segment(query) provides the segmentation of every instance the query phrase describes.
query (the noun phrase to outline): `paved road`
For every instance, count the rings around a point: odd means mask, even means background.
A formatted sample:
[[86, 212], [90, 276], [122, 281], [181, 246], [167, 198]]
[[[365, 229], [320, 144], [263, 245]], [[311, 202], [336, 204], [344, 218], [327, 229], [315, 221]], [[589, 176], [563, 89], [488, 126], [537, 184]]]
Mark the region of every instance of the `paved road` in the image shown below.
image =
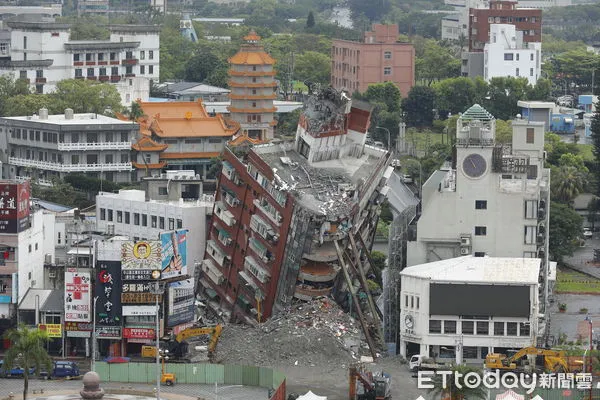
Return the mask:
[[591, 263], [593, 259], [593, 255], [594, 249], [600, 249], [600, 235], [596, 232], [593, 239], [586, 240], [584, 246], [577, 249], [571, 257], [565, 257], [564, 262], [572, 268], [581, 272], [595, 277], [600, 279], [600, 266], [597, 266]]

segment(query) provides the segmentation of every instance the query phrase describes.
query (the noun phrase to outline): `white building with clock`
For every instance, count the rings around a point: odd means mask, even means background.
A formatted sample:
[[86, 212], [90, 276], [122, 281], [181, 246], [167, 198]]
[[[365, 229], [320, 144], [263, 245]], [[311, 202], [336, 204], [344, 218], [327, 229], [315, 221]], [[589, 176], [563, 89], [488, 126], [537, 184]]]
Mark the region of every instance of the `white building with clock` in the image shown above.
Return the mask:
[[[456, 149], [451, 167], [435, 171], [422, 186], [422, 213], [418, 221], [415, 240], [407, 243], [407, 267], [466, 255], [500, 257], [541, 258], [539, 312], [543, 318], [548, 292], [548, 274], [550, 270], [548, 259], [548, 245], [550, 170], [544, 167], [544, 123], [517, 119], [512, 121], [513, 134], [511, 145], [495, 143], [495, 118], [477, 103], [467, 110], [457, 121]], [[541, 323], [538, 335], [544, 336], [545, 324]]]

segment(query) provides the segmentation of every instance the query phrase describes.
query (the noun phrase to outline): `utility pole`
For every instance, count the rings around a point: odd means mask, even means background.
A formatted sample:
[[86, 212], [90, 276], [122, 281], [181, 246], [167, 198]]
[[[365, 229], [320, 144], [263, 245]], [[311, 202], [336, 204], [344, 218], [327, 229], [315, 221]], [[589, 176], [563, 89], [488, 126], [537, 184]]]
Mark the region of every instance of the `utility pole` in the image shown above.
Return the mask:
[[96, 349], [96, 330], [95, 332], [96, 324], [96, 304], [99, 297], [95, 296], [93, 300], [93, 324], [91, 338], [92, 336], [92, 350], [91, 367], [91, 371], [95, 371]]

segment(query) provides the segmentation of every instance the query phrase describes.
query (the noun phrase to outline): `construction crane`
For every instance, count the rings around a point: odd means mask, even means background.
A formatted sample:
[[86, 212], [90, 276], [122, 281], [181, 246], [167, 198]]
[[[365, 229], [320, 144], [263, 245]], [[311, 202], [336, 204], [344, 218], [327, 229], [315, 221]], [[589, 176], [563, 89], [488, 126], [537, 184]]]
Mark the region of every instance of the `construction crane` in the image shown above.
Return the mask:
[[531, 355], [536, 356], [542, 356], [544, 360], [543, 365], [543, 370], [551, 372], [574, 372], [577, 368], [578, 362], [570, 363], [569, 359], [564, 351], [547, 349], [532, 347], [525, 347], [508, 358], [506, 354], [491, 353], [486, 356], [485, 367], [491, 369], [497, 369], [501, 371], [514, 371], [524, 369], [517, 364], [522, 358]]
[[[350, 366], [349, 371], [349, 400], [391, 400], [391, 378], [383, 372], [373, 373], [366, 370], [363, 364], [358, 363]], [[359, 385], [362, 386], [362, 390], [359, 390]]]
[[[165, 349], [176, 359], [184, 359], [187, 353], [188, 347], [185, 339], [206, 335], [210, 335], [210, 338], [208, 346], [208, 356], [210, 362], [214, 362], [216, 354], [216, 349], [218, 341], [222, 332], [222, 325], [218, 324], [216, 326], [208, 327], [193, 327], [185, 329], [175, 336], [175, 338], [164, 342], [161, 342], [160, 347]], [[156, 357], [156, 346], [143, 346], [142, 351], [142, 357]]]

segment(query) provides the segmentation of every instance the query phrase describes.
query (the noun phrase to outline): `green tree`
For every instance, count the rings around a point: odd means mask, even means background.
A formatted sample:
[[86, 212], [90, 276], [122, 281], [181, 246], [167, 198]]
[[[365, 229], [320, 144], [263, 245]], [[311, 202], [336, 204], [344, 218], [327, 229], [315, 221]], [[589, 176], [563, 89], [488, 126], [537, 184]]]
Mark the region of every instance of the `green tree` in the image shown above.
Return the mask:
[[0, 115], [5, 116], [10, 116], [7, 113], [8, 108], [12, 105], [13, 100], [15, 96], [31, 94], [30, 93], [29, 87], [25, 80], [19, 79], [15, 81], [14, 76], [15, 75], [9, 74], [0, 76]]
[[512, 132], [513, 134], [512, 125], [512, 121], [496, 120], [496, 142], [506, 144], [510, 144], [512, 141]]
[[52, 101], [50, 95], [38, 94], [28, 94], [26, 95], [20, 94], [12, 97], [10, 102], [7, 102], [3, 115], [6, 116], [25, 116], [35, 114], [37, 114], [42, 107], [51, 110]]
[[302, 81], [318, 82], [323, 85], [327, 85], [330, 83], [331, 65], [331, 60], [330, 56], [314, 51], [307, 51], [296, 57], [294, 74], [296, 78]]
[[346, 3], [349, 8], [350, 8], [353, 19], [361, 18], [361, 16], [367, 19], [371, 22], [380, 19], [384, 15], [388, 13], [391, 5], [389, 0], [377, 0], [373, 1], [355, 0], [348, 0]]
[[129, 111], [129, 119], [133, 121], [138, 121], [136, 120], [144, 115], [144, 114], [143, 110], [139, 102], [135, 101], [133, 101]]
[[55, 91], [49, 95], [51, 100], [50, 105], [50, 112], [54, 114], [63, 113], [66, 108], [71, 108], [76, 113], [103, 113], [109, 109], [115, 112], [122, 111], [121, 98], [115, 86], [107, 83], [99, 83], [94, 81], [74, 79], [68, 79], [57, 83]]
[[[369, 102], [373, 107], [371, 118], [370, 133], [375, 140], [381, 141], [387, 144], [388, 139], [386, 129], [390, 132], [390, 138], [393, 143], [396, 137], [400, 120], [401, 110], [401, 94], [397, 86], [391, 82], [371, 84], [363, 94], [358, 93], [354, 93], [353, 97], [359, 100], [363, 100]], [[385, 128], [385, 129], [378, 129], [378, 127]]]
[[510, 120], [514, 118], [519, 111], [517, 104], [518, 100], [522, 100], [527, 99], [527, 93], [531, 89], [526, 78], [502, 77], [495, 77], [490, 80], [487, 96], [484, 99], [483, 105], [496, 119]]
[[563, 154], [579, 154], [579, 149], [577, 145], [573, 143], [566, 143], [562, 141], [560, 136], [557, 134], [549, 132], [546, 132], [545, 137], [545, 149], [547, 152], [547, 157], [546, 159], [547, 163], [553, 166], [560, 166], [560, 160]]
[[431, 85], [435, 92], [435, 107], [439, 110], [440, 115], [455, 114], [463, 112], [471, 106], [476, 103], [476, 89], [474, 80], [466, 77], [458, 77], [445, 79], [438, 82], [435, 82]]
[[573, 208], [566, 204], [553, 201], [550, 207], [549, 247], [550, 254], [555, 261], [562, 261], [563, 257], [572, 255], [578, 244], [577, 242], [581, 235], [583, 219]]
[[381, 279], [383, 269], [386, 267], [386, 261], [387, 257], [385, 253], [378, 251], [371, 251], [371, 260], [373, 269], [373, 273], [376, 277], [376, 282], [381, 285], [382, 280]]
[[461, 61], [455, 57], [447, 47], [442, 47], [434, 40], [428, 40], [425, 45], [423, 56], [415, 59], [415, 68], [417, 75], [417, 80], [429, 87], [434, 81], [438, 81], [443, 79], [456, 77], [460, 76]]
[[60, 204], [73, 207], [84, 208], [94, 203], [90, 202], [82, 192], [77, 192], [72, 185], [60, 180], [53, 181], [53, 187], [42, 187], [34, 183], [32, 186], [32, 191], [33, 197]]
[[179, 18], [174, 15], [165, 16], [165, 22], [161, 29], [160, 36], [160, 82], [175, 79], [183, 79], [185, 74], [185, 65], [194, 53], [195, 44], [182, 36], [179, 30]]
[[[591, 134], [593, 142], [593, 152], [595, 159], [595, 167], [593, 171], [596, 181], [600, 183], [600, 112], [597, 110], [600, 110], [600, 102], [596, 104], [596, 111], [592, 117], [591, 126]], [[599, 191], [596, 195], [600, 195]], [[597, 186], [600, 188], [600, 185]]]
[[224, 68], [227, 69], [227, 64], [211, 51], [205, 48], [198, 48], [194, 55], [189, 59], [185, 66], [184, 80], [195, 82], [205, 82], [207, 79], [215, 70]]
[[587, 218], [588, 222], [592, 225], [591, 226], [592, 231], [594, 231], [596, 222], [598, 222], [599, 217], [600, 213], [600, 198], [599, 198], [595, 196], [588, 202], [587, 209], [588, 213]]
[[407, 98], [403, 99], [402, 107], [405, 114], [405, 120], [408, 126], [423, 127], [431, 126], [433, 122], [434, 116], [433, 112], [434, 108], [435, 94], [434, 90], [430, 87], [426, 86], [413, 86], [409, 92]]
[[34, 368], [37, 375], [44, 369], [50, 373], [51, 369], [52, 361], [45, 348], [45, 344], [49, 339], [46, 331], [40, 330], [36, 328], [30, 328], [24, 325], [20, 325], [17, 329], [11, 329], [6, 332], [4, 337], [10, 341], [11, 345], [4, 355], [4, 368], [8, 370], [15, 366], [20, 366], [24, 372], [23, 400], [27, 400], [29, 385], [30, 369]]
[[468, 378], [474, 374], [479, 375], [479, 379], [483, 379], [483, 372], [478, 368], [473, 366], [463, 365], [456, 365], [449, 368], [452, 373], [449, 378], [447, 375], [435, 374], [432, 379], [433, 387], [427, 391], [435, 396], [441, 395], [443, 399], [445, 395], [449, 395], [451, 400], [460, 400], [487, 399], [487, 389], [482, 385], [471, 387], [474, 385], [468, 385], [465, 377]]
[[309, 29], [314, 27], [315, 25], [315, 18], [313, 12], [314, 11], [310, 11], [307, 18], [306, 27], [307, 28]]
[[568, 165], [564, 165], [557, 168], [552, 168], [552, 176], [551, 195], [553, 200], [559, 202], [566, 204], [570, 204], [585, 188], [584, 174], [574, 166]]
[[79, 40], [106, 40], [110, 38], [110, 31], [105, 27], [100, 24], [97, 18], [84, 17], [79, 19], [75, 23], [71, 25], [70, 34], [70, 40], [76, 41]]

